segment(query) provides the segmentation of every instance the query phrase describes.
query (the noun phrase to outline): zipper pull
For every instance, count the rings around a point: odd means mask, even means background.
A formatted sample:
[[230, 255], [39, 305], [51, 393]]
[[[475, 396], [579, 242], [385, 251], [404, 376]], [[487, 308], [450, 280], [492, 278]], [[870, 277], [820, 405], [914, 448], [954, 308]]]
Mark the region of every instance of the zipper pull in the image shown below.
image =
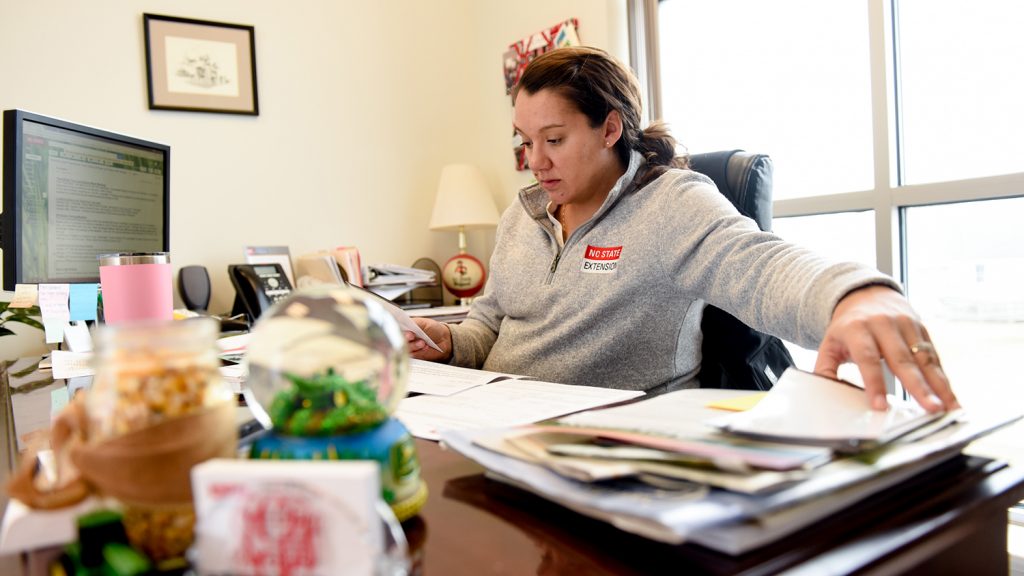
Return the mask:
[[555, 271], [557, 267], [560, 258], [561, 252], [562, 251], [559, 251], [554, 258], [550, 268], [549, 272], [553, 274]]

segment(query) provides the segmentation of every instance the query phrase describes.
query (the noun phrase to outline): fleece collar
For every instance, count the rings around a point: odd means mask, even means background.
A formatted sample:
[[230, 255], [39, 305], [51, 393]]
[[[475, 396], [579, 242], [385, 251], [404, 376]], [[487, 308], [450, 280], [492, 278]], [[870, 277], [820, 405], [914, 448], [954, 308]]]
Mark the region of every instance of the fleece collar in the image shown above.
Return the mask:
[[[623, 192], [633, 181], [640, 168], [645, 162], [643, 155], [634, 149], [630, 155], [629, 164], [624, 174], [618, 179], [601, 206], [591, 219], [599, 217], [613, 206]], [[546, 206], [550, 199], [539, 183], [534, 183], [521, 189], [519, 193], [520, 201], [529, 216], [535, 220], [548, 221]]]

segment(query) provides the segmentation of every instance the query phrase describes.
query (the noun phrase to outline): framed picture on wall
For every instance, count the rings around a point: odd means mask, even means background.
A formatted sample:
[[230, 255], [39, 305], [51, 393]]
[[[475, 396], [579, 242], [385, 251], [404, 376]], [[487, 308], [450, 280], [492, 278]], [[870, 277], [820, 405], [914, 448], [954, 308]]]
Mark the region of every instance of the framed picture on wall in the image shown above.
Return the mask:
[[257, 89], [254, 26], [249, 26], [150, 14], [144, 14], [144, 22], [149, 108], [159, 110], [180, 110], [255, 115], [259, 114]]

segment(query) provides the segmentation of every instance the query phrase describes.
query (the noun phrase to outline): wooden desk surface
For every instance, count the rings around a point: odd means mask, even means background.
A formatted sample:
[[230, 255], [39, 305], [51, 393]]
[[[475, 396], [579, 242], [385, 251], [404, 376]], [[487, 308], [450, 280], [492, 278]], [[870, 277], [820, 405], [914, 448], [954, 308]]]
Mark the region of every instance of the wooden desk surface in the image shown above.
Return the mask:
[[[431, 494], [420, 515], [404, 523], [413, 556], [414, 573], [430, 576], [552, 574], [624, 575], [662, 573], [774, 574], [791, 569], [809, 574], [862, 572], [875, 574], [906, 573], [1008, 574], [1006, 548], [1007, 508], [1024, 498], [1024, 472], [987, 459], [958, 457], [767, 547], [734, 558], [694, 545], [671, 546], [647, 540], [578, 514], [533, 495], [485, 477], [481, 466], [432, 442], [416, 440], [423, 473]], [[9, 389], [0, 385], [0, 481], [6, 481], [15, 451]], [[0, 557], [0, 574], [12, 576], [39, 571], [40, 565], [27, 570], [18, 557]], [[0, 493], [0, 511], [6, 506], [6, 491]]]

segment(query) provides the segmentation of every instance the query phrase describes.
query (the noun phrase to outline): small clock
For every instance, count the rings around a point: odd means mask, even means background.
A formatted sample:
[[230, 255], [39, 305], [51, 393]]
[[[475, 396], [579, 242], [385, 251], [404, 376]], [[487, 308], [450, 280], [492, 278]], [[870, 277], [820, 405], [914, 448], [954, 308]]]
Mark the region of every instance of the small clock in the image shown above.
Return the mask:
[[483, 263], [475, 257], [466, 253], [460, 253], [449, 259], [442, 268], [442, 281], [445, 287], [455, 296], [459, 298], [469, 298], [475, 295], [483, 288], [486, 278], [486, 273]]

